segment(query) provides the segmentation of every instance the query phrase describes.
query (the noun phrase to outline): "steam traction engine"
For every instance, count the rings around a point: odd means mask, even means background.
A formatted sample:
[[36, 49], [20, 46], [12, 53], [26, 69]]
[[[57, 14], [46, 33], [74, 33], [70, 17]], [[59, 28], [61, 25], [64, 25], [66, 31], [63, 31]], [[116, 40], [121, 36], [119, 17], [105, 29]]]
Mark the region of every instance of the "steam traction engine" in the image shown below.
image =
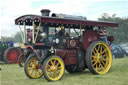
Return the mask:
[[67, 15], [61, 14], [57, 14], [53, 13], [50, 18], [49, 13], [51, 12], [48, 10], [42, 10], [42, 16], [34, 15], [25, 15], [20, 17], [15, 20], [15, 24], [18, 25], [31, 26], [32, 28], [30, 34], [28, 34], [28, 39], [31, 44], [30, 46], [33, 48], [33, 52], [29, 55], [25, 63], [25, 68], [24, 66], [25, 74], [30, 78], [40, 78], [43, 74], [45, 78], [49, 81], [55, 81], [61, 79], [64, 73], [65, 68], [69, 73], [80, 72], [87, 68], [94, 74], [104, 74], [108, 72], [112, 64], [112, 55], [111, 51], [109, 47], [114, 39], [114, 37], [112, 36], [108, 36], [105, 31], [104, 28], [111, 27], [118, 27], [118, 23], [106, 22], [92, 21], [86, 20], [86, 17], [76, 16]]
[[6, 42], [0, 41], [0, 61], [10, 64], [17, 63], [17, 59], [18, 57], [22, 52], [22, 50], [20, 48], [16, 47], [14, 47], [14, 42], [12, 41], [8, 41]]

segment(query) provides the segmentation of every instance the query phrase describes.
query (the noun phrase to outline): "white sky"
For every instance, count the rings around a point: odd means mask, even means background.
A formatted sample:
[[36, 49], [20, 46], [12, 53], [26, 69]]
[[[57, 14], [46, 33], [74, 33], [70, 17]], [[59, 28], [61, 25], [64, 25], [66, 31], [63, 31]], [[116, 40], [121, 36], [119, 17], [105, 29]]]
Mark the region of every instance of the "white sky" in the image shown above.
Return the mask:
[[107, 13], [111, 15], [113, 14], [117, 14], [117, 16], [122, 17], [128, 17], [128, 0], [0, 0], [0, 31], [0, 36], [12, 36], [19, 30], [18, 26], [15, 25], [14, 20], [20, 16], [27, 14], [34, 14], [41, 15], [40, 10], [43, 9], [50, 9], [52, 13], [60, 13], [74, 15], [85, 16], [90, 20], [97, 20], [97, 18], [102, 17], [100, 16], [104, 13]]

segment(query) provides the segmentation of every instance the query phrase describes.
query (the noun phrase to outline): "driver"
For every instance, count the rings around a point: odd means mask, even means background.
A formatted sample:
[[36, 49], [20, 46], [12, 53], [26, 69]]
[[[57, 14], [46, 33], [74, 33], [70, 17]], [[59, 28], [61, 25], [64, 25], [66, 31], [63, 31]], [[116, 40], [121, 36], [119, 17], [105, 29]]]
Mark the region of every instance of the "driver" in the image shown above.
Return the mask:
[[64, 31], [64, 26], [60, 26], [62, 27], [59, 27], [59, 30], [57, 34], [59, 36], [65, 36]]

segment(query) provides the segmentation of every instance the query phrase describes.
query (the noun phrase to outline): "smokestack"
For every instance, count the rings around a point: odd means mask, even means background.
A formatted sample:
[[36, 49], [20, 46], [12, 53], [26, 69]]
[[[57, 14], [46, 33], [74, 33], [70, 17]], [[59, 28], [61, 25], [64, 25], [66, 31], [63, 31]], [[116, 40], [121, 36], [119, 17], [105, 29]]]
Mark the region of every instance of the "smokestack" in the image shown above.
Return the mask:
[[51, 11], [48, 9], [43, 9], [39, 12], [41, 12], [42, 16], [49, 16], [49, 15]]

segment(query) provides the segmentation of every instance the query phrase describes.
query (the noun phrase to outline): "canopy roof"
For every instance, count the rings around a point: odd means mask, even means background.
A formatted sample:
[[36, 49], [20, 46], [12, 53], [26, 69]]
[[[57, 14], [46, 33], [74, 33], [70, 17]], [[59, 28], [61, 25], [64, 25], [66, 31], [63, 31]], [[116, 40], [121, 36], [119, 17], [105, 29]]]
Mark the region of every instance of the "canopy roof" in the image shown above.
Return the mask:
[[81, 25], [96, 26], [111, 27], [118, 27], [118, 23], [110, 22], [98, 21], [84, 20], [70, 19], [61, 18], [55, 17], [44, 16], [34, 15], [25, 15], [20, 17], [16, 19], [15, 18], [15, 23], [16, 25], [20, 24], [18, 25], [23, 25], [24, 21], [25, 23], [25, 25], [32, 25], [33, 20], [36, 24], [37, 23], [41, 22], [41, 24], [46, 23], [57, 24], [72, 25]]

